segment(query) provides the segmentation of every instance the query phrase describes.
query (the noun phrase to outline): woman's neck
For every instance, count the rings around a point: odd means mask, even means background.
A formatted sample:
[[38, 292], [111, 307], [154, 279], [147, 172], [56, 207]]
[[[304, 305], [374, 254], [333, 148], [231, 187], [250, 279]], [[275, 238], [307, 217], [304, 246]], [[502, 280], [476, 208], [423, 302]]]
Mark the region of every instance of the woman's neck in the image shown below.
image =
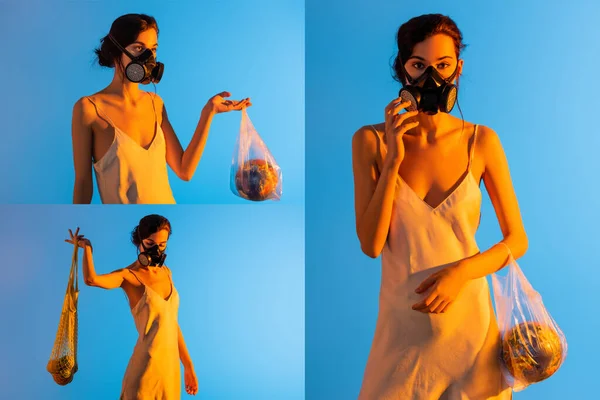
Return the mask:
[[115, 73], [113, 79], [109, 85], [104, 91], [120, 98], [126, 102], [135, 104], [139, 99], [142, 92], [139, 87], [139, 84], [130, 81], [121, 75], [122, 74]]
[[453, 118], [450, 114], [439, 112], [433, 115], [429, 115], [421, 112], [416, 117], [416, 119], [420, 124], [407, 132], [406, 135], [418, 138], [422, 141], [432, 142], [439, 138], [439, 136], [444, 135], [448, 128], [452, 123]]

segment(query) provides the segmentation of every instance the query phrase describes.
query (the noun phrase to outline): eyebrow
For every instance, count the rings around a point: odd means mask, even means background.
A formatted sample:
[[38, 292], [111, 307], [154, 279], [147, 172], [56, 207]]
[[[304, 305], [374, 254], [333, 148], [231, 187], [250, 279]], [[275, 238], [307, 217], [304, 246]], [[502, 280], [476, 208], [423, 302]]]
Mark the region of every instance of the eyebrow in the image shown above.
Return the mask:
[[[157, 242], [152, 239], [151, 238], [147, 238], [149, 239], [145, 239], [154, 243], [157, 243]], [[163, 244], [168, 242], [166, 241], [161, 241], [163, 242], [158, 242], [159, 244]]]
[[[146, 47], [145, 43], [138, 41], [136, 41], [131, 44], [139, 44], [145, 47]], [[152, 46], [150, 47], [158, 47], [158, 44], [157, 43]]]
[[[408, 58], [410, 59], [407, 60], [416, 59], [423, 61], [426, 61], [425, 58], [418, 56], [415, 55]], [[451, 56], [445, 56], [438, 58], [437, 61], [440, 61], [446, 59], [453, 59], [453, 57]]]

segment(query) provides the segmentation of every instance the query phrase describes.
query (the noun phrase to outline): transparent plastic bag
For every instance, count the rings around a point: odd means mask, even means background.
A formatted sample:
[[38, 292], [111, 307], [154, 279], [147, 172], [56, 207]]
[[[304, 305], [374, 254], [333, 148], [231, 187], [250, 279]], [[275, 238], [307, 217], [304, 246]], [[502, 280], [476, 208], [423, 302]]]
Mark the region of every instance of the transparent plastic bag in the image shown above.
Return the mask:
[[77, 356], [77, 348], [78, 322], [77, 307], [79, 290], [78, 287], [78, 246], [76, 242], [72, 258], [70, 275], [64, 300], [58, 328], [52, 352], [46, 368], [51, 374], [56, 383], [63, 386], [73, 382], [74, 374], [78, 371]]
[[280, 200], [282, 193], [282, 177], [281, 170], [274, 158], [255, 129], [245, 109], [243, 109], [239, 135], [235, 147], [232, 162], [230, 177], [230, 189], [235, 195], [250, 201]]
[[561, 366], [567, 355], [567, 342], [565, 336], [547, 310], [544, 305], [540, 294], [534, 290], [508, 249], [510, 255], [507, 276], [492, 275], [492, 281], [496, 310], [502, 345], [500, 357], [502, 364], [502, 372], [505, 379], [515, 392], [521, 391], [530, 385], [544, 380], [553, 375]]

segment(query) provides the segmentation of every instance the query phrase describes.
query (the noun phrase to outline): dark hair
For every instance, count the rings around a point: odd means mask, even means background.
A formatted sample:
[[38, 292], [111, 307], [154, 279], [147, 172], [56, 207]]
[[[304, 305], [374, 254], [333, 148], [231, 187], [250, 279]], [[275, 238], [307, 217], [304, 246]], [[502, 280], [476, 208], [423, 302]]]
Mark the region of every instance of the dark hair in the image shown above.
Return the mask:
[[[139, 34], [149, 29], [155, 29], [158, 36], [159, 30], [155, 18], [145, 14], [126, 14], [116, 19], [111, 26], [109, 33], [124, 49], [135, 41]], [[109, 39], [108, 35], [102, 38], [100, 47], [95, 49], [95, 53], [97, 57], [100, 66], [114, 68], [116, 63], [122, 67], [121, 62], [121, 56], [123, 52]]]
[[411, 19], [399, 27], [397, 34], [397, 41], [398, 53], [393, 63], [394, 73], [394, 79], [404, 84], [406, 77], [403, 69], [403, 65], [413, 52], [415, 45], [437, 34], [443, 34], [448, 36], [453, 39], [456, 53], [457, 60], [461, 52], [466, 46], [463, 42], [463, 37], [461, 32], [456, 24], [450, 17], [439, 14], [426, 14]]
[[142, 240], [146, 239], [153, 234], [161, 230], [165, 229], [169, 232], [169, 236], [171, 235], [172, 231], [171, 225], [168, 219], [160, 215], [153, 214], [145, 216], [141, 219], [138, 225], [131, 233], [131, 241], [136, 247], [140, 246]]

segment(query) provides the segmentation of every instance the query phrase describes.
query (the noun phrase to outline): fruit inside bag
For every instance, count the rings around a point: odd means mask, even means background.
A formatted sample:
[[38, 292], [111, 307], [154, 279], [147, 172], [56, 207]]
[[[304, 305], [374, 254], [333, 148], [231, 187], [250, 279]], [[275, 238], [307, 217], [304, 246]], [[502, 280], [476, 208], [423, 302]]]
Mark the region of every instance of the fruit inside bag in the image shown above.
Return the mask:
[[245, 109], [243, 109], [240, 130], [234, 151], [232, 162], [230, 178], [230, 188], [235, 195], [251, 201], [280, 200], [282, 193], [282, 176], [280, 168], [252, 124]]
[[544, 380], [553, 375], [561, 366], [567, 355], [567, 342], [565, 336], [544, 306], [540, 294], [533, 289], [511, 254], [509, 259], [508, 272], [506, 276], [492, 275], [492, 281], [496, 311], [501, 338], [501, 358], [504, 378], [515, 392], [521, 391], [530, 385]]
[[76, 242], [72, 258], [71, 269], [67, 288], [64, 300], [57, 333], [51, 355], [46, 368], [51, 374], [55, 382], [62, 386], [66, 385], [72, 382], [75, 374], [78, 370], [77, 359], [77, 344], [78, 318], [77, 313], [78, 291], [78, 246]]

